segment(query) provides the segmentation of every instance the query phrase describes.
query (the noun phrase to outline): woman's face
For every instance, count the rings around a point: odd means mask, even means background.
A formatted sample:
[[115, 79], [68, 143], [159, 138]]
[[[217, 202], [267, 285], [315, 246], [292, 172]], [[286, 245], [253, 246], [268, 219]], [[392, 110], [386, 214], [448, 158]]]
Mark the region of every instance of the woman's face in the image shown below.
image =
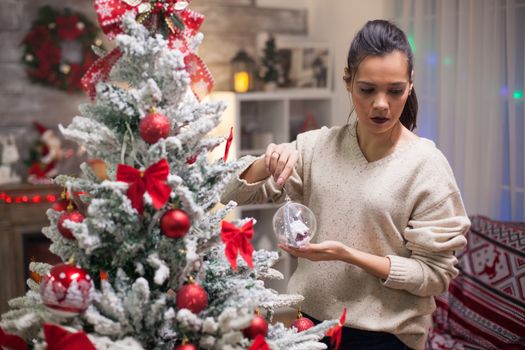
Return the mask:
[[406, 55], [399, 51], [395, 51], [383, 56], [369, 56], [362, 60], [358, 67], [357, 71], [351, 82], [346, 86], [350, 92], [360, 125], [368, 132], [376, 134], [380, 134], [391, 130], [398, 122], [404, 107], [412, 86], [408, 73], [408, 63]]

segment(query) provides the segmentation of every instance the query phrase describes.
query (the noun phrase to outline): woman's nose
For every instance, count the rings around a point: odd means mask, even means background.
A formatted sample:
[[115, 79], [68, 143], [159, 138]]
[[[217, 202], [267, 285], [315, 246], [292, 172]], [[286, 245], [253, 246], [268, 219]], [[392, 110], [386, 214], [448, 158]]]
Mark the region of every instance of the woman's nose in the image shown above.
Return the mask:
[[376, 97], [373, 102], [373, 108], [379, 110], [384, 110], [388, 109], [388, 102], [386, 97], [385, 94], [381, 93], [380, 93], [376, 95]]

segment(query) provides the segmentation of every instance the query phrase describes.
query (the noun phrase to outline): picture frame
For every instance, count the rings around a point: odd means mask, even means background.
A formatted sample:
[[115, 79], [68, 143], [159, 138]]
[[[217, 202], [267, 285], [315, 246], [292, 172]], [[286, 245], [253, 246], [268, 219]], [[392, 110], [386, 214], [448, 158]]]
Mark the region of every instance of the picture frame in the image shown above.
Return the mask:
[[280, 69], [281, 76], [278, 85], [279, 89], [318, 90], [332, 90], [333, 72], [333, 51], [328, 44], [315, 42], [289, 42], [277, 40], [277, 59]]

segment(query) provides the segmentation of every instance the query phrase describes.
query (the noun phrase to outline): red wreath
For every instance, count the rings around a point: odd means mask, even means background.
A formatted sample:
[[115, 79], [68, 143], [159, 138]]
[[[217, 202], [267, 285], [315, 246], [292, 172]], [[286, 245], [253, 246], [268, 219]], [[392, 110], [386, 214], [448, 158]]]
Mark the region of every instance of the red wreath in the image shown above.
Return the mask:
[[[80, 79], [98, 57], [92, 52], [91, 45], [101, 46], [102, 42], [98, 35], [98, 28], [82, 14], [74, 12], [67, 8], [61, 11], [54, 9], [49, 6], [44, 6], [39, 9], [39, 13], [30, 30], [23, 40], [24, 52], [22, 60], [26, 67], [28, 77], [34, 82], [70, 92], [81, 91]], [[81, 49], [79, 62], [69, 62], [63, 53], [61, 45], [74, 42], [78, 43], [77, 47]]]

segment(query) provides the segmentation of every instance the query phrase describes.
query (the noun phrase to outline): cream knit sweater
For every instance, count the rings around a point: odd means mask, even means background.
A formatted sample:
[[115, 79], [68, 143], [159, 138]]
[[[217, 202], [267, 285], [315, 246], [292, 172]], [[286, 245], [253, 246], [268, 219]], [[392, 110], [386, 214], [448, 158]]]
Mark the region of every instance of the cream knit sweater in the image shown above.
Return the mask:
[[[318, 319], [338, 319], [345, 305], [348, 309], [346, 326], [361, 329], [392, 333], [412, 349], [423, 349], [431, 322], [431, 314], [435, 308], [433, 297], [447, 290], [449, 281], [458, 274], [454, 252], [462, 249], [466, 244], [465, 234], [470, 225], [452, 172], [446, 159], [430, 140], [419, 138], [377, 161], [368, 162], [359, 148], [353, 126], [316, 129], [301, 135], [291, 144], [299, 149], [300, 159], [293, 174], [286, 184], [286, 189], [291, 198], [304, 204], [312, 209], [318, 219], [318, 231], [312, 242], [335, 240], [368, 253], [390, 257], [391, 269], [387, 280], [381, 280], [358, 267], [339, 261], [314, 262], [299, 258], [297, 269], [289, 281], [288, 292], [301, 294], [306, 297], [301, 310]], [[284, 196], [271, 177], [265, 181], [249, 184], [237, 176], [228, 186], [221, 201], [234, 200], [240, 204], [284, 201]]]

